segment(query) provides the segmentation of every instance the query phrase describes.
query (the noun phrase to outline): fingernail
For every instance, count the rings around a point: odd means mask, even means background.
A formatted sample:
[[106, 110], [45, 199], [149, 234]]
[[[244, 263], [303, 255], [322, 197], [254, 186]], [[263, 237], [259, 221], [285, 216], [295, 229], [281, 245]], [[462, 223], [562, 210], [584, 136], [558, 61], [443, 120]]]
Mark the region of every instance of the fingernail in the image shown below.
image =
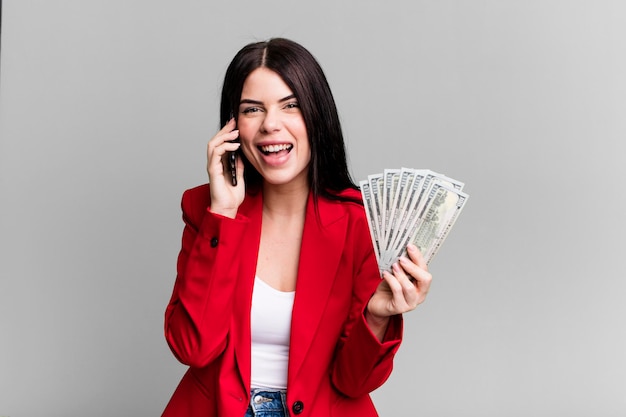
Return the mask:
[[416, 250], [417, 248], [417, 246], [412, 243], [410, 243], [407, 245], [407, 249], [412, 250]]
[[409, 259], [403, 256], [402, 255], [399, 259], [400, 262], [403, 263], [408, 263], [409, 261]]

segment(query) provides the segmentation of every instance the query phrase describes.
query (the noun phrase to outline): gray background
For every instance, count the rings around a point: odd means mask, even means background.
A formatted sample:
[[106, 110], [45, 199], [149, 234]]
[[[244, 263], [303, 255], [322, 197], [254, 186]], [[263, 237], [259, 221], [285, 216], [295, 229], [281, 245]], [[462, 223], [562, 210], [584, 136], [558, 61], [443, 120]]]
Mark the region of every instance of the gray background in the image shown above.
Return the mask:
[[234, 53], [244, 44], [274, 36], [287, 36], [307, 46], [322, 63], [338, 102], [355, 179], [396, 167], [429, 168], [463, 180], [472, 198], [431, 268], [435, 279], [428, 301], [406, 319], [406, 336], [389, 382], [373, 394], [381, 416], [626, 416], [624, 205], [626, 110], [626, 2], [601, 0], [484, 1], [440, 0], [334, 2], [105, 0], [5, 0], [2, 17], [0, 190], [0, 416], [158, 416], [185, 370], [168, 351], [162, 332], [163, 312], [172, 288], [182, 228], [179, 205], [182, 190], [205, 181], [205, 144], [218, 128], [218, 99], [223, 73]]

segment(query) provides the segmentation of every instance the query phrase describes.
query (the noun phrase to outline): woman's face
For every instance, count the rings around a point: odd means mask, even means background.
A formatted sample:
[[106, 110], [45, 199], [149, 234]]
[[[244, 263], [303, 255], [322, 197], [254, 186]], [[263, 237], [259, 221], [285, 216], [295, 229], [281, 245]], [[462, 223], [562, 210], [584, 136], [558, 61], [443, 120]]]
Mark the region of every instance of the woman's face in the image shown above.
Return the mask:
[[274, 185], [308, 185], [308, 170], [311, 154], [306, 128], [299, 105], [293, 93], [278, 74], [266, 68], [261, 67], [251, 72], [244, 83], [240, 100], [237, 126], [241, 143], [241, 148], [247, 158], [262, 176], [265, 182]]

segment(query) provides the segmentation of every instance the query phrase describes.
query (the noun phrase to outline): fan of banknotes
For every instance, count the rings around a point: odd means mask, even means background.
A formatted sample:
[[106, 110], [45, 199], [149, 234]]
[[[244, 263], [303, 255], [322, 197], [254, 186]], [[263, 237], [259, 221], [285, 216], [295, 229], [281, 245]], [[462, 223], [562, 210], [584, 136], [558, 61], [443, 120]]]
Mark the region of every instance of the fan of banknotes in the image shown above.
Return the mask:
[[469, 196], [462, 191], [464, 183], [433, 171], [424, 169], [399, 168], [401, 169], [385, 169], [383, 173], [370, 175], [360, 183], [366, 214], [380, 271], [390, 270], [393, 263], [401, 256], [407, 256], [406, 248], [409, 243], [414, 243], [420, 250], [428, 264], [432, 260], [449, 233], [463, 208]]

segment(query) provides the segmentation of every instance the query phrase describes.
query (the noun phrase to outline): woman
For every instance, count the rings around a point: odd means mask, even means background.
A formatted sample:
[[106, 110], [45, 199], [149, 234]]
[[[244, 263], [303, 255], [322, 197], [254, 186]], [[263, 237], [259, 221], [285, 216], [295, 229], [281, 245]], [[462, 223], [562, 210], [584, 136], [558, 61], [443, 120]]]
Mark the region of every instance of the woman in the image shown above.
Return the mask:
[[[324, 74], [313, 56], [299, 44], [283, 38], [248, 45], [237, 53], [226, 72], [221, 101], [221, 121], [224, 126], [207, 144], [207, 167], [210, 183], [184, 192], [182, 203], [184, 229], [173, 294], [166, 311], [165, 326], [166, 339], [176, 357], [189, 367], [162, 416], [377, 416], [369, 394], [388, 378], [402, 335], [402, 314], [413, 309], [424, 300], [432, 280], [420, 253], [414, 246], [408, 247], [409, 259], [402, 259], [380, 278], [360, 195], [348, 172], [342, 134], [335, 104]], [[228, 169], [231, 152], [236, 152], [236, 186]]]

